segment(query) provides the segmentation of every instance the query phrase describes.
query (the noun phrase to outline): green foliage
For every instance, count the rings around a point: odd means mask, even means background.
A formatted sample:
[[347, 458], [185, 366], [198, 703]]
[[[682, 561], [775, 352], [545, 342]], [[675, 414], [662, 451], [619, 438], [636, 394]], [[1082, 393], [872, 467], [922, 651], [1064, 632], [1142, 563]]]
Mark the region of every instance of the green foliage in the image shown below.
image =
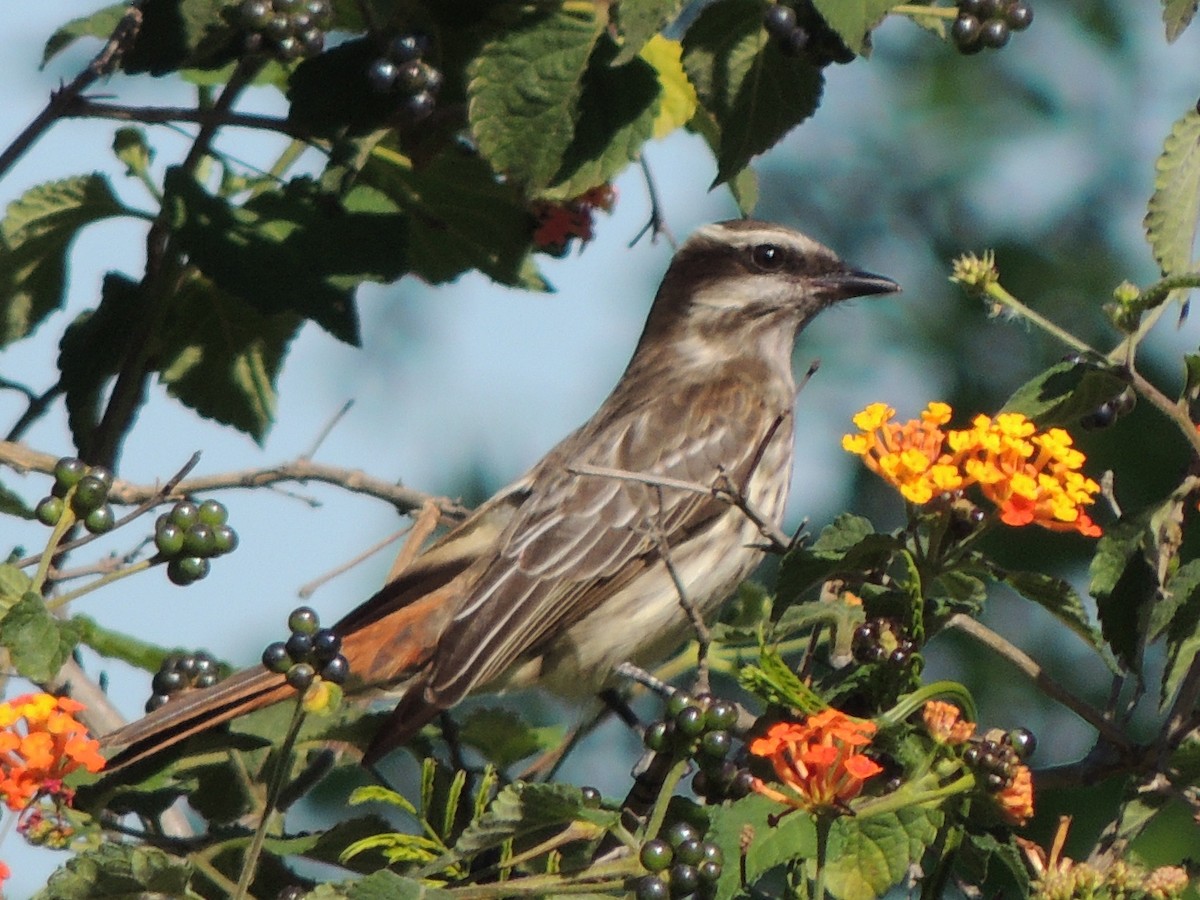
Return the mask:
[[1097, 364], [1081, 360], [1069, 360], [1055, 364], [1017, 389], [1005, 403], [1001, 411], [1022, 413], [1043, 427], [1059, 426], [1074, 427], [1086, 415], [1125, 390], [1127, 383], [1117, 367]]
[[[1192, 271], [1193, 250], [1200, 211], [1200, 113], [1193, 109], [1189, 111], [1175, 123], [1157, 163], [1154, 190], [1144, 222], [1149, 245], [1165, 277]], [[1195, 12], [1195, 3], [1191, 3], [1191, 12]]]
[[107, 898], [153, 895], [192, 899], [201, 896], [188, 887], [191, 865], [156, 848], [116, 842], [106, 842], [92, 850], [86, 851], [67, 861], [62, 869], [52, 875], [44, 890], [35, 895], [35, 900], [100, 900]]
[[55, 617], [48, 612], [42, 598], [36, 593], [28, 592], [8, 610], [0, 622], [0, 644], [8, 649], [12, 666], [18, 674], [35, 682], [49, 681], [70, 657], [79, 639], [72, 624]]
[[918, 863], [935, 840], [943, 821], [941, 811], [910, 807], [893, 814], [880, 815], [862, 819], [844, 817], [837, 819], [831, 831], [828, 852], [827, 888], [832, 896], [841, 900], [872, 900], [883, 895], [902, 880], [912, 865]]

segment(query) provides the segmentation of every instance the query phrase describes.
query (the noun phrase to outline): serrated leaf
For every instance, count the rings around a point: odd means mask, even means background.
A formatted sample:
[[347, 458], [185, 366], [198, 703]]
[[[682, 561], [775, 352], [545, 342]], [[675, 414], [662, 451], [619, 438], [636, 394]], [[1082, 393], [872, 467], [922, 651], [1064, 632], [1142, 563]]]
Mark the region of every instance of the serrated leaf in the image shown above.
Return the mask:
[[401, 876], [387, 870], [381, 870], [354, 882], [344, 884], [338, 887], [344, 891], [345, 900], [452, 900], [456, 895], [448, 891], [428, 886], [419, 881]]
[[1134, 672], [1140, 668], [1141, 627], [1141, 610], [1154, 599], [1158, 585], [1156, 575], [1142, 552], [1146, 523], [1135, 521], [1121, 524], [1108, 530], [1098, 543], [1090, 568], [1091, 582], [1089, 590], [1096, 599], [1102, 635], [1122, 664]]
[[108, 273], [103, 282], [100, 305], [95, 309], [80, 314], [65, 330], [59, 345], [58, 367], [60, 372], [60, 385], [64, 391], [69, 425], [76, 446], [81, 455], [86, 456], [99, 421], [101, 400], [104, 386], [118, 371], [133, 337], [130, 323], [139, 321], [143, 312], [141, 287], [119, 273]]
[[276, 383], [286, 353], [302, 322], [299, 316], [288, 311], [268, 316], [239, 298], [221, 290], [201, 274], [186, 278], [176, 293], [161, 339], [160, 378], [169, 394], [200, 415], [237, 428], [261, 444], [273, 422], [276, 404]]
[[454, 852], [460, 855], [470, 855], [517, 837], [547, 828], [581, 820], [603, 827], [615, 824], [619, 817], [618, 812], [588, 807], [580, 788], [565, 784], [516, 782], [506, 786], [498, 793], [485, 814], [467, 827], [456, 842]]
[[1166, 709], [1174, 697], [1184, 677], [1192, 666], [1200, 647], [1200, 592], [1192, 591], [1179, 606], [1169, 625], [1166, 641], [1167, 660], [1161, 684], [1160, 709]]
[[813, 4], [827, 24], [834, 30], [847, 46], [857, 54], [862, 54], [865, 43], [865, 37], [871, 29], [875, 27], [892, 7], [898, 4], [893, 0], [813, 0]]
[[21, 569], [11, 564], [0, 564], [0, 610], [5, 610], [16, 604], [25, 593], [29, 592], [32, 582], [31, 578]]
[[741, 866], [727, 862], [742, 857], [742, 841], [748, 835], [752, 837], [745, 851], [745, 872], [747, 885], [753, 885], [773, 869], [790, 861], [815, 858], [817, 851], [817, 831], [813, 819], [802, 811], [796, 811], [776, 820], [782, 810], [780, 804], [765, 797], [753, 794], [735, 802], [708, 808], [711, 825], [706, 839], [720, 846], [727, 861], [716, 887], [716, 900], [728, 900], [736, 896], [744, 896], [741, 881]]
[[1102, 649], [1103, 639], [1099, 631], [1092, 622], [1078, 594], [1069, 582], [1057, 577], [1037, 572], [1003, 572], [1001, 579], [1020, 595], [1037, 603], [1061, 621], [1097, 651]]
[[75, 19], [62, 26], [51, 35], [44, 47], [41, 63], [43, 67], [56, 55], [82, 37], [88, 36], [100, 38], [109, 38], [128, 9], [128, 4], [118, 3], [100, 10], [88, 16]]
[[1025, 859], [1011, 834], [1006, 835], [1006, 839], [1002, 841], [995, 835], [989, 832], [976, 833], [969, 831], [965, 834], [965, 840], [961, 855], [970, 884], [982, 884], [987, 877], [993, 860], [998, 860], [1015, 882], [1014, 888], [1018, 891], [1017, 896], [1028, 896], [1030, 878]]
[[142, 5], [138, 39], [121, 59], [121, 69], [130, 74], [144, 73], [162, 75], [184, 68], [216, 68], [225, 65], [239, 54], [242, 46], [240, 29], [235, 27], [232, 16], [225, 15], [231, 5], [230, 0], [147, 0]]
[[35, 682], [44, 682], [53, 677], [70, 656], [79, 640], [71, 623], [56, 618], [48, 611], [42, 599], [37, 593], [27, 592], [6, 614], [0, 624], [0, 644], [8, 649], [12, 666], [21, 676]]
[[75, 236], [83, 227], [106, 218], [127, 214], [127, 210], [114, 195], [107, 179], [99, 173], [39, 184], [8, 205], [5, 217], [0, 223], [0, 347], [27, 336], [63, 302], [68, 251]]
[[291, 313], [309, 318], [340, 340], [356, 345], [359, 338], [354, 289], [364, 281], [389, 282], [407, 271], [405, 250], [402, 241], [405, 217], [393, 212], [356, 212], [348, 210], [304, 181], [291, 182], [283, 192], [262, 192], [239, 208], [211, 195], [181, 169], [171, 169], [167, 175], [167, 193], [181, 206], [175, 233], [190, 262], [198, 267], [216, 286], [258, 309], [264, 315]]
[[1043, 428], [1054, 426], [1077, 426], [1080, 419], [1124, 391], [1129, 384], [1116, 370], [1081, 361], [1065, 361], [1052, 366], [1017, 389], [1004, 404], [1001, 412], [1020, 412]]
[[548, 186], [563, 167], [564, 157], [574, 136], [578, 105], [590, 56], [604, 26], [591, 3], [567, 2], [560, 7], [529, 10], [501, 34], [485, 44], [469, 69], [468, 114], [472, 134], [479, 149], [496, 171], [535, 191]]
[[1181, 565], [1171, 574], [1158, 600], [1151, 611], [1147, 627], [1147, 641], [1153, 641], [1163, 634], [1180, 608], [1200, 587], [1200, 560], [1194, 559]]
[[645, 49], [666, 25], [677, 17], [683, 6], [683, 0], [621, 0], [616, 9], [616, 23], [622, 39], [620, 50], [613, 65], [624, 64], [640, 53], [644, 55]]
[[1156, 178], [1144, 222], [1148, 242], [1164, 276], [1186, 273], [1192, 269], [1193, 252], [1200, 208], [1200, 112], [1190, 108], [1173, 126], [1155, 166]]
[[67, 861], [64, 866], [52, 875], [44, 888], [34, 896], [34, 900], [98, 900], [102, 898], [143, 897], [150, 896], [188, 898], [200, 898], [189, 887], [192, 866], [187, 861], [148, 846], [106, 840], [95, 848], [83, 851]]
[[684, 67], [703, 107], [712, 115], [720, 135], [717, 152], [719, 170], [713, 185], [724, 183], [738, 174], [752, 158], [770, 148], [792, 128], [811, 115], [818, 106], [823, 83], [821, 71], [803, 56], [787, 56], [776, 41], [769, 41], [761, 23], [763, 6], [758, 0], [729, 0], [707, 7], [684, 36]]
[[564, 149], [560, 168], [540, 195], [549, 199], [568, 200], [613, 179], [632, 161], [638, 157], [644, 144], [653, 134], [662, 91], [656, 70], [640, 56], [621, 66], [609, 65], [616, 52], [616, 45], [605, 35], [598, 44], [583, 80], [583, 89], [578, 101], [575, 129], [571, 143]]
[[[514, 186], [498, 182], [486, 162], [458, 147], [449, 148], [425, 166], [416, 170], [408, 159], [384, 147], [371, 155], [359, 176], [359, 185], [377, 191], [396, 209], [407, 213], [405, 242], [412, 271], [430, 283], [445, 283], [474, 268], [498, 283], [542, 290], [546, 284], [538, 278], [536, 285], [529, 283], [527, 266], [530, 262], [532, 221], [524, 201]], [[371, 199], [363, 188], [350, 191], [346, 203], [366, 205]]]
[[875, 900], [901, 881], [912, 866], [920, 861], [927, 848], [935, 842], [944, 816], [940, 810], [909, 807], [893, 813], [859, 818], [844, 816], [835, 819], [830, 832], [826, 871], [826, 886], [831, 895], [839, 900]]
[[1173, 43], [1191, 23], [1198, 6], [1197, 0], [1162, 0], [1163, 8], [1163, 18], [1168, 43]]
[[875, 533], [869, 520], [859, 516], [844, 514], [837, 517], [831, 525], [827, 526], [810, 546], [799, 546], [790, 551], [783, 560], [778, 581], [777, 596], [782, 600], [793, 601], [807, 590], [841, 572], [872, 568], [886, 561], [897, 545], [895, 538], [886, 534]]
[[764, 649], [760, 654], [758, 665], [742, 665], [738, 671], [738, 680], [742, 686], [771, 704], [793, 708], [805, 714], [811, 714], [827, 707], [823, 700], [793, 672], [776, 650]]
[[682, 63], [683, 48], [681, 42], [655, 34], [640, 52], [640, 56], [655, 69], [661, 89], [657, 115], [654, 120], [653, 135], [654, 139], [661, 139], [687, 124], [694, 117], [698, 104], [698, 99], [695, 89], [688, 79]]

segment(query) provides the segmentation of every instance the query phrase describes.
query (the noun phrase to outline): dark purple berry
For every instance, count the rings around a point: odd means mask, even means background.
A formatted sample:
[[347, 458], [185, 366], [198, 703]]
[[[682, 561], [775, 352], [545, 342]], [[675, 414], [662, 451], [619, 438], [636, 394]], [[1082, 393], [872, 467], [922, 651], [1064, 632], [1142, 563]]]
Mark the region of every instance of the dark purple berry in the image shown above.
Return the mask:
[[713, 861], [703, 861], [697, 867], [699, 877], [702, 883], [710, 884], [714, 884], [720, 879], [723, 867], [721, 863]]
[[792, 56], [798, 56], [809, 46], [810, 40], [810, 36], [808, 31], [801, 27], [797, 26], [780, 39], [781, 49], [785, 55]]
[[784, 38], [796, 25], [797, 20], [795, 11], [790, 7], [780, 3], [776, 3], [770, 6], [764, 14], [763, 19], [763, 26], [770, 35], [776, 38]]
[[404, 63], [421, 58], [429, 49], [429, 40], [425, 35], [413, 33], [396, 36], [389, 44], [388, 54], [392, 60], [398, 63]]
[[286, 672], [293, 664], [284, 642], [278, 641], [270, 644], [263, 650], [262, 663], [268, 670], [282, 674]]
[[1022, 727], [1018, 727], [1009, 732], [1006, 736], [1017, 757], [1022, 760], [1026, 760], [1036, 751], [1037, 741], [1032, 731]]
[[723, 730], [706, 732], [701, 739], [700, 746], [701, 751], [707, 755], [717, 759], [723, 759], [729, 752], [732, 746], [732, 740], [729, 733]]
[[436, 105], [434, 97], [428, 91], [421, 91], [405, 99], [402, 105], [402, 111], [413, 121], [419, 121], [428, 117], [433, 111]]
[[326, 662], [332, 659], [340, 653], [342, 642], [341, 637], [330, 629], [321, 629], [312, 636], [312, 652], [315, 659], [320, 662]]
[[304, 54], [304, 49], [299, 38], [293, 35], [289, 35], [280, 39], [276, 43], [277, 54], [282, 61], [291, 61], [301, 58]]
[[151, 688], [157, 694], [171, 694], [183, 688], [186, 684], [186, 678], [183, 673], [176, 670], [159, 670], [152, 679]]
[[979, 18], [982, 8], [982, 0], [960, 0], [957, 5], [960, 15], [970, 15]]
[[263, 35], [276, 44], [277, 47], [286, 39], [293, 36], [293, 32], [291, 20], [287, 15], [274, 15], [266, 24], [262, 30]]
[[149, 713], [166, 704], [170, 700], [169, 696], [161, 694], [153, 694], [147, 701], [145, 705], [145, 712]]
[[286, 680], [289, 685], [297, 690], [306, 690], [312, 683], [316, 676], [316, 672], [312, 665], [303, 662], [292, 665], [288, 670], [286, 674]]
[[414, 94], [424, 89], [426, 85], [425, 72], [425, 66], [420, 62], [415, 60], [400, 65], [397, 70], [396, 85], [399, 90], [409, 94]]
[[349, 674], [349, 666], [348, 661], [345, 656], [339, 655], [324, 664], [319, 673], [323, 679], [336, 684], [343, 684]]
[[671, 895], [668, 886], [662, 879], [655, 875], [648, 875], [639, 879], [636, 883], [634, 893], [636, 900], [665, 900]]
[[325, 42], [325, 33], [320, 28], [313, 26], [303, 30], [299, 37], [299, 40], [303, 55], [308, 57], [315, 56], [321, 53], [324, 48]]
[[378, 93], [386, 93], [392, 90], [395, 86], [398, 66], [390, 60], [386, 59], [377, 59], [368, 67], [367, 78], [372, 89]]
[[677, 847], [686, 841], [699, 839], [703, 836], [696, 828], [686, 821], [679, 821], [671, 825], [666, 832], [665, 837], [672, 847]]
[[670, 897], [685, 897], [695, 892], [699, 886], [700, 880], [698, 871], [695, 866], [684, 864], [675, 864], [669, 871], [669, 881]]
[[976, 45], [979, 39], [982, 25], [979, 19], [973, 15], [967, 14], [960, 14], [951, 25], [951, 36], [959, 50], [965, 50]]
[[1010, 38], [1010, 32], [1009, 27], [1003, 19], [991, 18], [982, 24], [979, 36], [979, 40], [982, 45], [996, 49], [1000, 48], [1007, 44]]
[[693, 838], [683, 842], [675, 849], [674, 854], [675, 861], [689, 865], [697, 865], [704, 859], [703, 846], [701, 841]]
[[293, 661], [298, 663], [307, 660], [311, 654], [313, 642], [312, 636], [304, 633], [294, 632], [287, 640], [285, 644], [288, 654]]
[[706, 724], [710, 729], [729, 730], [736, 725], [738, 718], [738, 710], [736, 704], [723, 700], [717, 700], [706, 711]]

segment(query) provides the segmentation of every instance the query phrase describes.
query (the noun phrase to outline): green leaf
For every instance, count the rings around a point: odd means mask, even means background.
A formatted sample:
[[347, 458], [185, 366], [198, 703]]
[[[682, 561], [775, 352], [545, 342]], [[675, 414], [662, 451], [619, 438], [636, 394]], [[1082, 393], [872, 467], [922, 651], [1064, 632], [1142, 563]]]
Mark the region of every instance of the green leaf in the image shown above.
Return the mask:
[[12, 667], [23, 677], [35, 682], [44, 682], [53, 677], [70, 656], [79, 640], [71, 623], [54, 617], [46, 608], [44, 601], [37, 593], [27, 592], [6, 614], [0, 624], [0, 644], [9, 650]]
[[353, 297], [355, 286], [365, 281], [393, 281], [407, 270], [402, 236], [406, 217], [390, 212], [351, 212], [304, 180], [290, 183], [283, 192], [262, 192], [239, 208], [211, 195], [183, 171], [174, 168], [167, 173], [167, 194], [181, 204], [176, 234], [191, 263], [197, 266], [217, 287], [258, 309], [264, 316], [291, 312], [311, 319], [334, 336], [352, 345], [358, 342], [358, 318]]
[[0, 223], [0, 347], [27, 336], [63, 302], [68, 250], [77, 232], [90, 223], [129, 212], [115, 196], [106, 178], [98, 173], [41, 184], [8, 205], [5, 218]]
[[1200, 647], [1200, 592], [1193, 590], [1181, 603], [1170, 623], [1166, 640], [1167, 661], [1161, 684], [1160, 709], [1166, 709], [1176, 694], [1184, 677], [1192, 666]]
[[717, 146], [718, 172], [714, 185], [733, 179], [754, 156], [767, 150], [795, 126], [816, 111], [824, 79], [819, 69], [804, 57], [784, 55], [777, 41], [769, 41], [762, 27], [763, 4], [758, 0], [728, 0], [708, 6], [685, 34], [683, 64], [703, 106], [711, 115], [721, 136]]
[[387, 870], [383, 870], [371, 874], [355, 882], [344, 884], [338, 887], [345, 893], [338, 895], [348, 900], [452, 900], [456, 895], [452, 892], [428, 886], [417, 880], [403, 877]]
[[869, 31], [877, 25], [891, 8], [897, 5], [896, 0], [813, 0], [813, 4], [822, 17], [831, 28], [836, 31], [846, 45], [857, 54], [862, 54], [865, 44], [865, 38]]
[[562, 162], [549, 187], [540, 193], [547, 198], [565, 200], [578, 196], [588, 190], [611, 180], [639, 155], [645, 142], [652, 137], [662, 92], [656, 69], [640, 56], [619, 67], [611, 64], [616, 54], [616, 45], [606, 35], [598, 44], [583, 80], [583, 89], [578, 101], [576, 126], [572, 141], [563, 151]]
[[778, 581], [777, 597], [790, 603], [810, 588], [842, 572], [854, 572], [881, 565], [897, 547], [896, 539], [886, 534], [875, 533], [869, 520], [850, 514], [842, 514], [826, 527], [811, 545], [796, 547], [784, 557]]
[[1188, 26], [1193, 18], [1198, 6], [1198, 0], [1162, 0], [1163, 10], [1163, 19], [1166, 30], [1166, 38], [1169, 43], [1173, 43]]
[[0, 611], [10, 608], [18, 602], [24, 594], [30, 591], [32, 580], [23, 570], [11, 564], [0, 564]]
[[1190, 108], [1174, 125], [1164, 144], [1163, 151], [1156, 163], [1155, 184], [1144, 221], [1147, 238], [1154, 256], [1165, 276], [1191, 271], [1198, 216], [1200, 212], [1200, 112]]
[[168, 393], [200, 415], [237, 428], [262, 443], [272, 422], [276, 405], [276, 384], [287, 349], [301, 326], [301, 319], [291, 311], [267, 315], [244, 301], [221, 290], [201, 274], [186, 278], [177, 292], [161, 340], [160, 379], [167, 387]]
[[287, 95], [290, 105], [288, 116], [290, 123], [317, 137], [335, 140], [348, 136], [368, 135], [395, 122], [397, 101], [394, 95], [373, 90], [366, 78], [371, 63], [381, 55], [378, 40], [372, 37], [348, 41], [302, 62], [291, 72], [287, 86]]
[[488, 761], [502, 769], [522, 759], [556, 745], [565, 735], [561, 727], [533, 728], [512, 712], [501, 708], [480, 708], [472, 711], [459, 726], [459, 738], [466, 744], [477, 748]]
[[620, 816], [616, 811], [592, 808], [586, 805], [580, 788], [566, 784], [514, 782], [501, 789], [484, 815], [469, 825], [460, 836], [454, 847], [455, 854], [470, 855], [500, 844], [510, 839], [551, 827], [581, 820], [605, 827], [615, 824]]
[[36, 517], [33, 509], [27, 505], [22, 496], [0, 485], [0, 515], [10, 515], [27, 520], [34, 520]]
[[154, 155], [143, 129], [134, 127], [124, 127], [118, 129], [114, 135], [113, 144], [113, 150], [118, 159], [126, 165], [127, 169], [126, 174], [134, 176], [147, 172], [152, 161]]
[[771, 704], [792, 708], [808, 715], [825, 708], [827, 704], [793, 672], [776, 650], [766, 649], [761, 651], [758, 665], [743, 664], [738, 671], [738, 680], [742, 686]]
[[457, 146], [444, 151], [427, 165], [416, 170], [406, 158], [384, 147], [370, 156], [359, 177], [359, 187], [351, 191], [345, 202], [366, 207], [375, 191], [386, 199], [377, 200], [408, 214], [405, 243], [412, 272], [433, 284], [445, 283], [474, 268], [498, 283], [542, 290], [546, 284], [539, 279], [530, 285], [526, 267], [530, 259], [532, 221], [523, 198], [514, 186], [498, 182], [485, 161]]
[[127, 3], [118, 3], [100, 10], [85, 17], [74, 19], [58, 29], [48, 40], [44, 48], [41, 63], [43, 67], [56, 55], [82, 37], [88, 36], [107, 39], [114, 31], [129, 7]]
[[1051, 367], [1024, 384], [1009, 397], [1000, 412], [1021, 412], [1041, 427], [1077, 425], [1080, 419], [1123, 392], [1127, 387], [1127, 381], [1114, 369], [1084, 361], [1063, 361]]
[[1090, 591], [1096, 600], [1102, 635], [1122, 664], [1133, 672], [1140, 670], [1140, 653], [1142, 642], [1141, 611], [1149, 606], [1156, 594], [1158, 586], [1157, 578], [1144, 554], [1145, 523], [1134, 521], [1121, 524], [1111, 529], [1100, 539], [1090, 568], [1091, 580]]
[[892, 813], [862, 818], [843, 816], [836, 818], [830, 831], [825, 883], [831, 895], [840, 900], [875, 900], [901, 881], [912, 866], [919, 862], [927, 849], [936, 839], [944, 816], [940, 810], [911, 807]]
[[616, 9], [616, 23], [622, 38], [620, 50], [613, 62], [614, 65], [621, 65], [631, 60], [640, 53], [647, 43], [669, 23], [677, 17], [683, 7], [683, 0], [621, 0]]
[[34, 896], [34, 900], [95, 900], [152, 896], [184, 898], [200, 898], [189, 886], [191, 867], [187, 861], [148, 846], [106, 840], [97, 847], [82, 852], [68, 860], [65, 865], [51, 876], [45, 887]]
[[784, 810], [779, 803], [759, 795], [753, 794], [738, 801], [708, 808], [711, 826], [706, 839], [720, 846], [727, 860], [716, 888], [716, 900], [728, 900], [736, 896], [745, 896], [742, 891], [740, 866], [735, 862], [742, 856], [742, 841], [747, 834], [753, 838], [745, 852], [746, 884], [753, 885], [773, 869], [790, 861], [815, 858], [817, 851], [817, 833], [813, 819], [801, 810], [776, 819]]
[[564, 158], [574, 136], [578, 106], [592, 50], [604, 27], [592, 3], [567, 2], [560, 7], [530, 10], [494, 39], [486, 43], [469, 69], [468, 97], [471, 132], [480, 151], [496, 171], [535, 192], [551, 184], [564, 165]]
[[968, 883], [981, 884], [987, 879], [992, 860], [998, 860], [1016, 884], [1011, 885], [1018, 896], [1024, 897], [1029, 895], [1030, 874], [1025, 859], [1011, 834], [1006, 835], [1004, 840], [989, 832], [976, 833], [968, 831], [960, 851], [960, 858]]
[[140, 285], [117, 273], [108, 273], [103, 282], [100, 305], [96, 309], [82, 313], [67, 327], [59, 344], [58, 366], [60, 373], [60, 385], [64, 391], [69, 424], [75, 444], [82, 455], [86, 455], [99, 421], [102, 392], [107, 381], [117, 373], [134, 337], [131, 323], [139, 321], [144, 312]]
[[1102, 650], [1103, 640], [1099, 631], [1091, 620], [1081, 598], [1069, 582], [1053, 576], [1036, 572], [1003, 572], [1000, 579], [1022, 596], [1037, 603], [1065, 624], [1071, 630], [1096, 650]]
[[130, 74], [144, 73], [162, 75], [184, 68], [219, 68], [237, 56], [241, 49], [241, 32], [232, 22], [233, 9], [230, 0], [147, 0], [141, 6], [142, 18], [137, 40], [121, 60], [121, 69]]
[[1170, 624], [1179, 609], [1200, 587], [1200, 560], [1194, 559], [1182, 564], [1171, 574], [1160, 597], [1151, 611], [1147, 629], [1147, 640], [1152, 641], [1159, 637]]

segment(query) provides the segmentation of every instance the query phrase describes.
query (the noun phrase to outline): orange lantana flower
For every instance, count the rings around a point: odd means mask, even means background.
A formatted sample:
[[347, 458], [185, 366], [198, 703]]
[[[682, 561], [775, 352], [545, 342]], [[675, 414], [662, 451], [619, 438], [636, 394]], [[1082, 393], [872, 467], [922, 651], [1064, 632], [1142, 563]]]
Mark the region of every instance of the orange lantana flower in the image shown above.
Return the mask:
[[1018, 765], [1011, 784], [994, 794], [994, 798], [999, 807], [1001, 816], [1007, 823], [1016, 826], [1022, 825], [1034, 815], [1033, 785], [1031, 771], [1028, 766]]
[[81, 767], [90, 772], [98, 772], [106, 764], [97, 741], [89, 737], [86, 728], [74, 718], [73, 714], [82, 710], [83, 705], [69, 698], [39, 693], [23, 695], [0, 704], [0, 795], [11, 810], [20, 811], [40, 794], [61, 794], [65, 792], [62, 782], [67, 775]]
[[964, 743], [974, 734], [976, 724], [962, 718], [960, 709], [953, 704], [942, 701], [932, 700], [926, 702], [922, 709], [922, 717], [927, 730], [934, 740], [941, 744], [959, 745]]
[[808, 717], [803, 723], [779, 722], [771, 726], [765, 735], [749, 742], [748, 749], [751, 754], [769, 759], [781, 783], [792, 792], [788, 795], [755, 778], [754, 789], [764, 795], [797, 808], [819, 811], [843, 806], [861, 793], [866, 780], [884, 771], [877, 763], [857, 751], [871, 742], [876, 730], [874, 723], [853, 718], [833, 709], [827, 709]]
[[861, 457], [868, 468], [896, 487], [909, 502], [922, 506], [938, 495], [977, 486], [980, 493], [998, 508], [1000, 521], [1013, 526], [1036, 524], [1052, 530], [1071, 530], [1094, 538], [1102, 532], [1083, 509], [1093, 503], [1100, 485], [1080, 472], [1086, 457], [1072, 446], [1071, 435], [1058, 427], [1041, 432], [1021, 413], [1003, 413], [993, 417], [978, 415], [967, 430], [942, 430], [952, 412], [945, 403], [930, 403], [919, 419], [900, 424], [893, 421], [895, 409], [878, 403], [870, 405], [852, 419], [860, 433], [843, 436], [843, 448]]

